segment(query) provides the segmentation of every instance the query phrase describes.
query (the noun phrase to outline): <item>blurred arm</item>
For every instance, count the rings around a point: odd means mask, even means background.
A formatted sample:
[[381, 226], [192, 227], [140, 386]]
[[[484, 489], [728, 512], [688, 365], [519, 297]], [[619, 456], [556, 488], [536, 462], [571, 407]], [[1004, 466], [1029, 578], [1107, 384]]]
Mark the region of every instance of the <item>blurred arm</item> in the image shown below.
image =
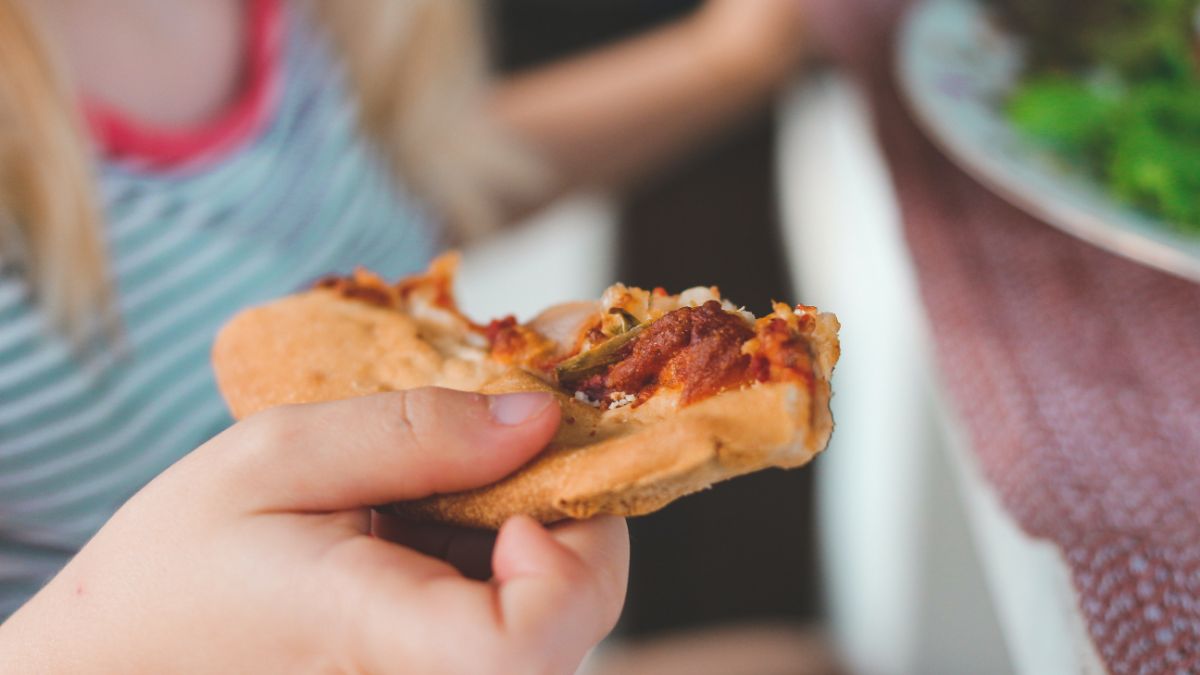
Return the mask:
[[693, 144], [761, 104], [801, 59], [803, 42], [800, 0], [710, 0], [698, 13], [665, 27], [595, 52], [513, 77], [499, 86], [492, 102], [494, 116], [549, 161], [558, 179], [550, 197], [572, 187], [593, 184], [620, 186], [642, 177]]

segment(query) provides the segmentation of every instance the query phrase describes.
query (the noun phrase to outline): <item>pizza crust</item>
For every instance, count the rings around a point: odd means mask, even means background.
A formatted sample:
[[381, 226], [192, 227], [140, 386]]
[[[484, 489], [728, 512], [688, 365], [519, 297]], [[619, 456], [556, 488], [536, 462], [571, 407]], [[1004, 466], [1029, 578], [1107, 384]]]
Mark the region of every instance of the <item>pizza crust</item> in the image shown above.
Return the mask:
[[428, 385], [488, 393], [551, 391], [560, 401], [564, 421], [548, 448], [523, 468], [492, 486], [392, 505], [394, 512], [412, 518], [480, 528], [497, 528], [511, 515], [526, 514], [544, 522], [606, 514], [633, 516], [656, 511], [675, 499], [729, 478], [770, 467], [790, 468], [803, 465], [824, 448], [831, 433], [829, 372], [837, 358], [836, 318], [822, 314], [812, 339], [817, 373], [811, 390], [800, 382], [760, 383], [735, 391], [727, 391], [682, 408], [668, 391], [657, 394], [644, 404], [603, 411], [570, 398], [530, 373], [492, 361], [482, 349], [461, 345], [446, 350], [447, 326], [420, 321], [403, 313], [344, 298], [329, 290], [314, 290], [245, 311], [233, 319], [219, 334], [212, 353], [217, 382], [235, 417], [239, 419], [271, 406], [332, 400]]

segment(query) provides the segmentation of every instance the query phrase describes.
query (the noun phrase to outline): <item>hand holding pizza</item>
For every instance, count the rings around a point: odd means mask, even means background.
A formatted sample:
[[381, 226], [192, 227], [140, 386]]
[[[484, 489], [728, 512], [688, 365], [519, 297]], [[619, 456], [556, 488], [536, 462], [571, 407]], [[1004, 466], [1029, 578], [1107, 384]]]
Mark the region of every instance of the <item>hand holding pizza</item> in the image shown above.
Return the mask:
[[[609, 516], [547, 529], [528, 518], [513, 518], [500, 529], [491, 558], [493, 578], [488, 582], [469, 579], [448, 562], [371, 534], [371, 505], [466, 489], [496, 481], [535, 455], [555, 435], [561, 413], [549, 394], [528, 393], [488, 396], [428, 388], [318, 404], [277, 408], [244, 420], [189, 455], [133, 497], [54, 580], [0, 628], [0, 660], [6, 672], [291, 672], [301, 670], [358, 672], [569, 673], [614, 624], [624, 599], [629, 546], [623, 521]], [[404, 525], [392, 522], [387, 537], [405, 539]]]

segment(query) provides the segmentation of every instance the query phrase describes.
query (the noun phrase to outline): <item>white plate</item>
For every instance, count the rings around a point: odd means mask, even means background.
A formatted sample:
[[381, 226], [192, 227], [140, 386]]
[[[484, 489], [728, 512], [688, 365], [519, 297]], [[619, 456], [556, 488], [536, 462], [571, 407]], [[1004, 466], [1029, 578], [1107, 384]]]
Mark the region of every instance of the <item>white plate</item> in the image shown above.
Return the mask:
[[1107, 250], [1192, 280], [1200, 281], [1200, 238], [1176, 233], [1170, 225], [1114, 201], [1096, 182], [1056, 161], [1054, 156], [1021, 139], [1004, 116], [1000, 104], [1015, 81], [1021, 64], [1017, 43], [998, 29], [975, 0], [923, 0], [912, 7], [904, 21], [897, 45], [897, 72], [900, 88], [921, 127], [959, 166], [1007, 200], [1064, 231]]

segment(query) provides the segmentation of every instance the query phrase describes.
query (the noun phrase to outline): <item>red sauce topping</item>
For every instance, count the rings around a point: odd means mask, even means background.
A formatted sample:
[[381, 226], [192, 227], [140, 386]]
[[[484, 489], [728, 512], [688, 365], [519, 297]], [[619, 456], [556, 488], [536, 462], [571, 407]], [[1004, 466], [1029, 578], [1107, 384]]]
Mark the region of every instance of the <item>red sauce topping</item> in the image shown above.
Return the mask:
[[520, 326], [514, 316], [510, 315], [499, 319], [493, 320], [482, 330], [489, 344], [492, 356], [503, 362], [509, 363], [521, 356], [528, 356], [530, 331]]
[[502, 345], [510, 343], [515, 336], [516, 332], [517, 321], [514, 315], [509, 315], [499, 319], [493, 319], [484, 329], [484, 334], [490, 345], [496, 350], [498, 344]]
[[[780, 318], [773, 318], [759, 323], [757, 331], [758, 348], [754, 355], [750, 368], [753, 377], [759, 381], [784, 381], [788, 380], [805, 382], [811, 391], [814, 382], [812, 358], [807, 342], [789, 328], [786, 321]], [[811, 318], [803, 316], [802, 321], [806, 319], [811, 323]]]
[[320, 279], [313, 286], [317, 288], [331, 289], [346, 298], [358, 300], [382, 307], [389, 307], [393, 305], [392, 297], [386, 288], [377, 286], [357, 280], [352, 277], [340, 277], [332, 276]]
[[[777, 317], [761, 320], [753, 327], [739, 316], [724, 310], [718, 301], [710, 301], [699, 307], [686, 307], [670, 312], [651, 324], [622, 350], [618, 360], [603, 371], [580, 382], [576, 388], [593, 400], [611, 403], [613, 394], [635, 395], [634, 405], [641, 405], [661, 387], [680, 389], [681, 405], [693, 403], [728, 389], [739, 388], [757, 382], [801, 381], [811, 390], [813, 385], [812, 356], [807, 343], [786, 320]], [[742, 346], [752, 339], [758, 340], [752, 355], [743, 353]]]
[[[576, 384], [576, 389], [595, 401], [612, 402], [612, 395], [633, 395], [635, 407], [646, 401], [661, 387], [679, 389], [682, 406], [729, 389], [759, 382], [798, 381], [814, 387], [813, 357], [807, 342], [799, 335], [811, 329], [812, 316], [799, 315], [800, 326], [788, 326], [788, 321], [778, 317], [761, 319], [753, 326], [738, 315], [724, 310], [718, 301], [709, 301], [698, 307], [684, 307], [670, 312], [646, 326], [641, 333], [622, 348], [615, 361], [605, 369]], [[493, 358], [549, 373], [563, 357], [555, 343], [508, 315], [483, 326], [467, 321], [469, 329], [481, 332], [487, 338]], [[458, 313], [449, 288], [449, 274], [434, 270], [428, 276], [405, 279], [393, 287], [366, 272], [350, 277], [329, 277], [316, 282], [315, 287], [330, 289], [345, 297], [384, 307], [395, 306], [395, 294], [403, 298], [420, 288], [433, 288], [433, 304]], [[586, 341], [596, 345], [607, 339], [598, 320], [580, 335], [575, 352]], [[752, 354], [742, 353], [743, 345], [756, 338]], [[654, 288], [654, 295], [666, 295], [662, 288]]]
[[358, 300], [381, 307], [401, 308], [401, 304], [410, 300], [410, 296], [418, 293], [424, 296], [425, 300], [434, 306], [447, 311], [462, 319], [471, 329], [479, 330], [483, 328], [472, 323], [459, 311], [454, 301], [451, 287], [455, 262], [455, 258], [442, 256], [432, 262], [427, 273], [404, 278], [393, 284], [388, 283], [378, 276], [362, 268], [357, 269], [351, 276], [331, 276], [320, 279], [314, 284], [314, 288], [331, 289], [347, 299]]
[[551, 369], [557, 361], [555, 343], [529, 328], [518, 323], [514, 316], [510, 315], [493, 321], [481, 329], [489, 343], [491, 356], [504, 363], [521, 362], [530, 367], [543, 370]]
[[741, 353], [741, 345], [754, 336], [754, 330], [740, 317], [724, 310], [718, 302], [710, 301], [699, 307], [684, 307], [667, 314], [651, 324], [626, 347], [621, 359], [606, 370], [582, 382], [579, 389], [595, 400], [607, 401], [612, 393], [619, 392], [636, 396], [635, 405], [645, 401], [661, 386], [680, 388], [683, 405], [726, 389], [754, 381], [750, 375], [751, 357]]
[[392, 301], [391, 297], [385, 290], [377, 288], [365, 286], [348, 287], [341, 290], [341, 294], [345, 297], [364, 301], [377, 306], [388, 307], [392, 305]]

